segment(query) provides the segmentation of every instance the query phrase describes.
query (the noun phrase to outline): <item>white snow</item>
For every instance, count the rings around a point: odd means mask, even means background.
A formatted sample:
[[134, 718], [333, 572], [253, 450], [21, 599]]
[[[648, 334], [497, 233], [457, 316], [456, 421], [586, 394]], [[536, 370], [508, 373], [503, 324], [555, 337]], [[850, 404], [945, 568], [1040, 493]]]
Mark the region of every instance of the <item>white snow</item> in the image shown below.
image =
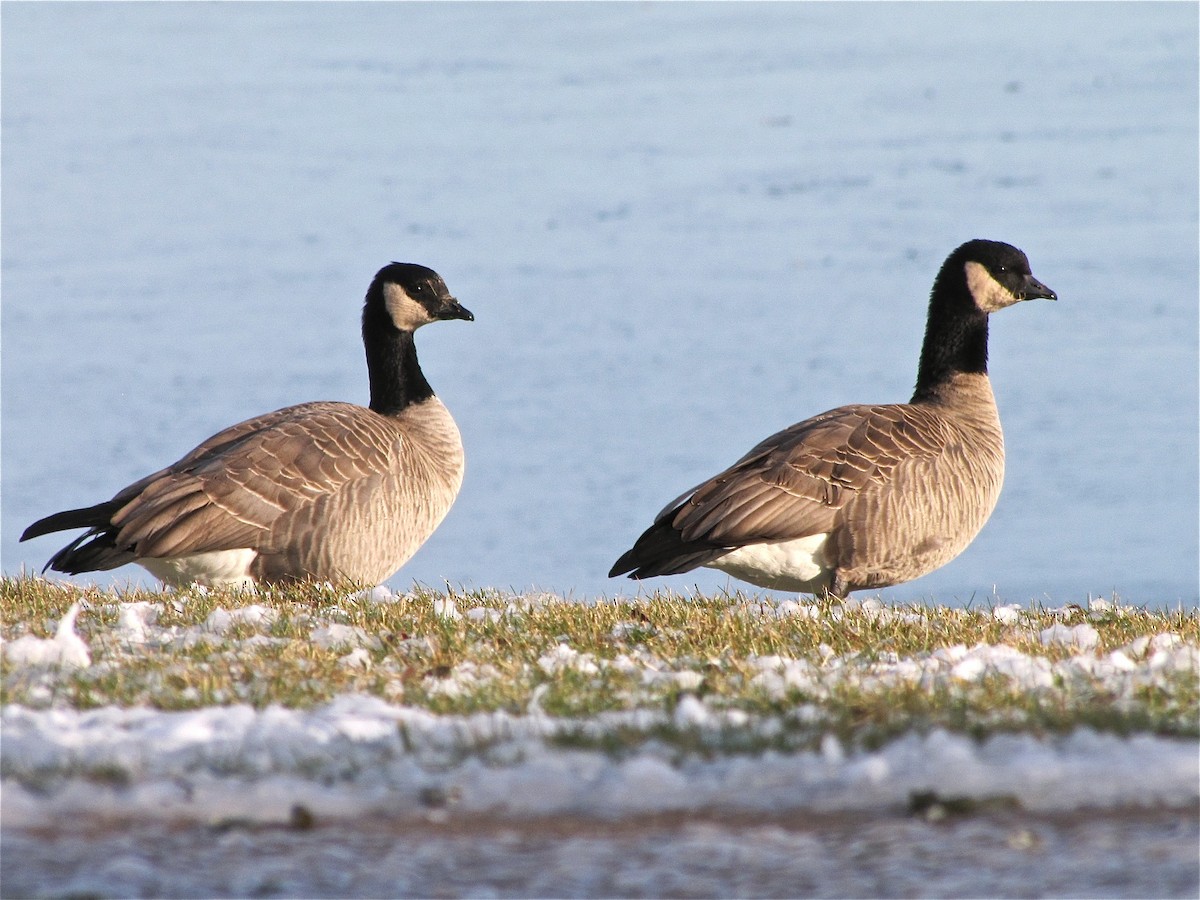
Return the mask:
[[339, 658], [339, 663], [347, 668], [369, 670], [372, 666], [372, 661], [369, 651], [363, 647], [357, 647], [349, 653], [344, 656]]
[[[85, 711], [7, 706], [0, 710], [0, 759], [6, 824], [32, 825], [84, 813], [203, 818], [232, 815], [270, 822], [299, 801], [327, 816], [376, 809], [403, 815], [423, 815], [417, 796], [432, 784], [470, 812], [609, 816], [648, 810], [860, 810], [903, 803], [913, 790], [975, 797], [1010, 796], [1030, 810], [1052, 810], [1149, 805], [1185, 805], [1198, 800], [1198, 742], [1142, 735], [1126, 738], [1080, 729], [1062, 738], [999, 734], [982, 742], [942, 731], [906, 735], [873, 752], [847, 748], [826, 732], [817, 751], [681, 757], [669, 746], [650, 740], [620, 756], [555, 748], [558, 737], [597, 741], [605, 735], [676, 728], [715, 748], [730, 734], [771, 739], [791, 721], [819, 729], [820, 705], [808, 702], [786, 715], [758, 715], [714, 705], [695, 693], [703, 684], [703, 672], [658, 657], [640, 646], [603, 660], [560, 641], [537, 660], [544, 674], [601, 677], [607, 668], [636, 676], [647, 687], [670, 685], [682, 692], [673, 708], [642, 708], [580, 720], [546, 716], [536, 691], [524, 714], [441, 715], [367, 696], [346, 695], [312, 711], [232, 705], [179, 713], [109, 707]], [[924, 655], [839, 655], [823, 645], [819, 662], [776, 654], [749, 657], [752, 686], [777, 699], [798, 691], [818, 700], [846, 686], [865, 691], [911, 682], [929, 689], [964, 689], [998, 676], [1027, 692], [1099, 691], [1124, 699], [1172, 674], [1200, 674], [1200, 649], [1171, 632], [1148, 636], [1102, 654], [1093, 626], [1058, 624], [1027, 636], [1071, 649], [1062, 660], [1029, 655], [1008, 644], [945, 647]], [[197, 637], [229, 633], [236, 623], [268, 628], [276, 612], [260, 605], [214, 610], [198, 630], [159, 626], [157, 603], [117, 603], [117, 625], [93, 638], [126, 648], [186, 646]], [[60, 622], [54, 639], [21, 638], [4, 644], [4, 656], [15, 667], [88, 666], [91, 654], [73, 628], [81, 605], [74, 604]], [[369, 670], [380, 640], [359, 627], [329, 622], [313, 625], [310, 639], [319, 646], [348, 648], [340, 664]], [[494, 667], [465, 660], [429, 685], [430, 693], [460, 696], [502, 676]], [[907, 612], [864, 602], [862, 612], [878, 619]], [[772, 603], [747, 604], [741, 615], [773, 616]], [[429, 649], [429, 638], [407, 638], [418, 649]], [[1019, 630], [1024, 614], [1019, 611], [1011, 627]], [[271, 639], [259, 634], [234, 644]]]
[[499, 622], [503, 617], [502, 611], [486, 607], [474, 607], [466, 611], [466, 617], [473, 621], [484, 621], [492, 623]]
[[390, 604], [398, 601], [404, 595], [398, 595], [394, 593], [385, 585], [379, 585], [372, 588], [361, 591], [353, 595], [350, 599], [357, 601], [363, 601], [374, 604]]
[[123, 602], [118, 604], [118, 625], [116, 631], [117, 638], [131, 644], [144, 644], [148, 642], [151, 628], [157, 621], [161, 610], [161, 605], [147, 601]]
[[44, 639], [28, 635], [1, 644], [4, 658], [15, 666], [34, 667], [84, 668], [91, 664], [91, 654], [87, 644], [74, 632], [75, 624], [82, 605], [76, 601], [59, 621], [54, 638]]
[[[156, 713], [138, 709], [47, 710], [7, 707], [1, 713], [5, 827], [31, 827], [63, 816], [136, 814], [164, 819], [242, 817], [257, 821], [278, 821], [297, 802], [326, 817], [386, 811], [389, 815], [421, 817], [420, 792], [432, 786], [457, 797], [458, 810], [467, 814], [613, 816], [641, 810], [676, 811], [711, 809], [746, 812], [862, 810], [903, 805], [913, 791], [936, 790], [941, 796], [1010, 797], [1032, 811], [1187, 805], [1198, 800], [1197, 742], [1140, 735], [1128, 739], [1082, 729], [1060, 739], [1004, 734], [981, 742], [942, 731], [902, 737], [875, 751], [847, 751], [829, 734], [817, 753], [737, 755], [678, 760], [673, 751], [650, 744], [622, 759], [591, 751], [555, 749], [549, 739], [589, 730], [589, 723], [531, 714], [485, 713], [469, 716], [441, 716], [363, 696], [343, 696], [311, 712], [226, 706], [190, 712]], [[603, 727], [642, 727], [656, 723], [707, 731], [730, 727], [727, 715], [689, 694], [671, 715], [640, 712], [607, 716]], [[738, 721], [738, 728], [761, 729], [763, 721]]]
[[225, 635], [237, 625], [245, 625], [259, 629], [269, 628], [279, 616], [275, 609], [259, 604], [252, 604], [247, 606], [229, 610], [219, 607], [213, 610], [204, 623], [205, 630], [220, 635]]
[[323, 648], [342, 647], [365, 648], [378, 649], [381, 645], [380, 639], [360, 627], [336, 623], [330, 623], [314, 627], [311, 632], [310, 639], [316, 646]]
[[1099, 635], [1096, 629], [1091, 625], [1084, 623], [1074, 626], [1067, 626], [1060, 623], [1056, 623], [1041, 631], [1039, 635], [1040, 642], [1044, 645], [1061, 645], [1081, 650], [1091, 650], [1097, 648], [1099, 641]]
[[564, 643], [559, 643], [539, 658], [538, 663], [542, 670], [548, 674], [555, 674], [564, 670], [572, 669], [582, 674], [597, 674], [600, 669], [593, 655], [586, 653], [581, 653]]
[[1017, 604], [1003, 604], [993, 607], [993, 616], [999, 621], [1005, 624], [1015, 624], [1019, 619], [1022, 608]]

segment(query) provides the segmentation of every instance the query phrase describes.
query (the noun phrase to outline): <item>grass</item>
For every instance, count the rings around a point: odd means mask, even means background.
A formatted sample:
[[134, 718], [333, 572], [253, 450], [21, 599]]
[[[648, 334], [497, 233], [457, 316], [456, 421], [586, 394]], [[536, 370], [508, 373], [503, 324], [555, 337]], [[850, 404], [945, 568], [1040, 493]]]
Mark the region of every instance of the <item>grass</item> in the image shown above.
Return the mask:
[[[1120, 733], [1200, 737], [1200, 693], [1195, 662], [1200, 640], [1200, 618], [1193, 612], [1150, 611], [1097, 601], [1089, 608], [1008, 610], [884, 606], [877, 601], [780, 605], [753, 595], [685, 597], [667, 592], [581, 604], [550, 596], [417, 589], [383, 603], [351, 588], [311, 585], [249, 593], [196, 589], [175, 593], [130, 590], [116, 593], [34, 578], [0, 579], [0, 631], [5, 639], [49, 636], [73, 602], [85, 603], [76, 628], [93, 655], [90, 667], [69, 670], [0, 663], [2, 703], [83, 709], [112, 705], [178, 710], [230, 704], [311, 708], [346, 693], [363, 693], [442, 714], [539, 710], [551, 716], [585, 721], [635, 709], [652, 713], [645, 728], [617, 715], [613, 728], [568, 730], [557, 741], [618, 749], [644, 739], [668, 738], [687, 750], [814, 747], [830, 732], [850, 746], [875, 746], [900, 733], [940, 728], [981, 737], [999, 732], [1062, 733], [1081, 726]], [[1013, 669], [954, 670], [954, 662], [981, 645], [1002, 648], [1017, 660]], [[1042, 640], [1041, 632], [1058, 624], [1096, 629], [1087, 650]], [[688, 696], [699, 697], [723, 725], [692, 729], [677, 714]], [[141, 640], [130, 626], [130, 604], [152, 604]], [[258, 622], [229, 622], [221, 612], [259, 606]], [[742, 728], [748, 721], [775, 723], [770, 727]]]

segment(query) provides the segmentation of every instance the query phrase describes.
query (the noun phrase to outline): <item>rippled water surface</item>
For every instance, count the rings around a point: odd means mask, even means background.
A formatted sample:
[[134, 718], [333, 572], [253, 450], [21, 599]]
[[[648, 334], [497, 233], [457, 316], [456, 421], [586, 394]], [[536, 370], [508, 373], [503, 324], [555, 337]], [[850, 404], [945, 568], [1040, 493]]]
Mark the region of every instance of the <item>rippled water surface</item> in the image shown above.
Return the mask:
[[[905, 400], [912, 386], [929, 284], [943, 257], [962, 240], [983, 235], [1019, 244], [1061, 302], [1020, 305], [993, 320], [991, 366], [1008, 440], [1008, 484], [991, 522], [966, 554], [939, 572], [889, 593], [895, 599], [1076, 602], [1115, 591], [1131, 603], [1194, 604], [1197, 598], [1197, 31], [1194, 5], [1133, 5], [542, 4], [18, 5], [4, 8], [3, 62], [3, 569], [39, 568], [62, 541], [16, 542], [22, 527], [45, 513], [99, 501], [229, 423], [294, 401], [367, 398], [357, 316], [370, 275], [392, 258], [434, 266], [478, 319], [420, 333], [425, 372], [460, 422], [468, 453], [468, 478], [450, 518], [392, 584], [538, 587], [585, 597], [637, 588], [604, 575], [662, 504], [784, 425], [842, 403]], [[725, 575], [704, 571], [660, 581], [679, 590], [728, 586]], [[150, 580], [134, 567], [113, 577]]]

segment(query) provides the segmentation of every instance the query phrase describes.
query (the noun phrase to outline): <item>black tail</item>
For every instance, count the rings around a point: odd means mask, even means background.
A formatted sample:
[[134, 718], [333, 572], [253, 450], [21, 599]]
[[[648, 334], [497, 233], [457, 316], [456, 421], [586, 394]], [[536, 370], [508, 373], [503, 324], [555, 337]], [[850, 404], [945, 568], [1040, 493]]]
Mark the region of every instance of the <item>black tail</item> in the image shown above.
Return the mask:
[[111, 524], [111, 518], [123, 504], [110, 500], [91, 507], [62, 511], [43, 518], [30, 525], [20, 537], [20, 542], [54, 532], [81, 528], [105, 528]]
[[21, 541], [60, 531], [82, 528], [90, 529], [51, 557], [43, 571], [50, 569], [68, 574], [107, 570], [126, 564], [134, 559], [133, 553], [116, 547], [117, 529], [111, 525], [111, 518], [124, 503], [111, 500], [91, 507], [62, 511], [39, 520], [28, 527], [20, 537]]
[[681, 574], [703, 565], [727, 553], [732, 548], [702, 543], [689, 543], [684, 541], [678, 531], [664, 518], [649, 528], [638, 538], [633, 547], [620, 557], [609, 572], [609, 578], [628, 573], [631, 579], [639, 579], [664, 575]]

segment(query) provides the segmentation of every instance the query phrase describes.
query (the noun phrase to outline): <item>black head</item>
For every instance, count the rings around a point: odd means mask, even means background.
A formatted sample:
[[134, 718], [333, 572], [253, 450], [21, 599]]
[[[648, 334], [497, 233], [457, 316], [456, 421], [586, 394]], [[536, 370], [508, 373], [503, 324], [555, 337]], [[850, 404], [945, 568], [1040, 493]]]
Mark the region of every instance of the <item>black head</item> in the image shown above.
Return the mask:
[[913, 397], [914, 402], [938, 396], [941, 388], [959, 373], [987, 374], [988, 317], [990, 313], [1024, 300], [1036, 298], [1058, 299], [1052, 290], [1033, 277], [1025, 253], [1007, 243], [973, 239], [954, 250], [942, 266], [935, 280], [930, 299], [929, 311], [916, 388]]
[[442, 278], [433, 270], [417, 264], [393, 262], [380, 270], [376, 275], [367, 293], [363, 320], [386, 318], [396, 330], [411, 332], [433, 321], [455, 319], [474, 321], [474, 315], [462, 306], [450, 293]]
[[977, 310], [987, 314], [1024, 300], [1039, 298], [1057, 300], [1055, 292], [1032, 276], [1027, 257], [1021, 250], [1002, 242], [984, 240], [972, 240], [960, 246], [946, 260], [937, 279], [938, 285], [957, 284], [965, 287], [965, 292]]

